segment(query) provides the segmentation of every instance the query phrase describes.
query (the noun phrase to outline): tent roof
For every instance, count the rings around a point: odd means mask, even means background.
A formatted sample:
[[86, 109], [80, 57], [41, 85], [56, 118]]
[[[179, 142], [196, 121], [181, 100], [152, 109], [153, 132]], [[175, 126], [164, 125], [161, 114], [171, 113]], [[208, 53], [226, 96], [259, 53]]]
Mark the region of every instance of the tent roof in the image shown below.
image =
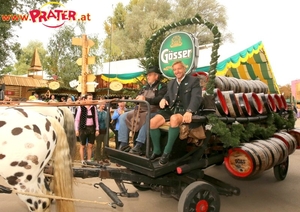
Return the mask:
[[[261, 41], [244, 50], [237, 53], [230, 57], [225, 59], [218, 63], [217, 67], [217, 71], [216, 76], [222, 76], [233, 77], [241, 79], [252, 80], [259, 79], [267, 85], [268, 85], [270, 93], [279, 93], [279, 89], [265, 50], [262, 42]], [[200, 67], [195, 70], [198, 72], [202, 71], [207, 72], [209, 71], [209, 66], [203, 66], [205, 67]]]
[[2, 84], [14, 86], [34, 87], [48, 87], [47, 81], [42, 79], [36, 79], [31, 77], [27, 77], [10, 75], [3, 75], [0, 79], [0, 84]]

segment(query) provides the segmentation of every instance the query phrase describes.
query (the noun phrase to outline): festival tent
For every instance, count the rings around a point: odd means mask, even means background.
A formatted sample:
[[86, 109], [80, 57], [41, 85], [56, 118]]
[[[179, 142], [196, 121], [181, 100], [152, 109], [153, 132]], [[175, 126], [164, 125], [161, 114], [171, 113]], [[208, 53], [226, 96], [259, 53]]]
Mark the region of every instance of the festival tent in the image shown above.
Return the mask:
[[[261, 41], [227, 58], [223, 59], [225, 55], [228, 55], [230, 49], [235, 49], [228, 45], [222, 45], [219, 49], [218, 53], [220, 56], [218, 64], [216, 69], [217, 71], [216, 75], [219, 76], [234, 77], [240, 79], [253, 80], [258, 79], [268, 85], [270, 93], [279, 93], [279, 89], [263, 44]], [[117, 80], [124, 84], [129, 83], [134, 83], [139, 80], [143, 79], [145, 71], [140, 65], [140, 61], [137, 59], [130, 59], [132, 60], [127, 60], [104, 63], [102, 69], [95, 74], [97, 75], [101, 74], [101, 78], [107, 81]], [[211, 46], [206, 48], [200, 48], [197, 69], [196, 67], [196, 72], [208, 72], [211, 52]]]
[[[261, 41], [249, 47], [244, 50], [239, 52], [228, 58], [224, 59], [225, 60], [220, 59], [217, 66], [217, 71], [216, 75], [219, 76], [234, 77], [240, 79], [253, 80], [258, 79], [265, 83], [268, 87], [270, 93], [280, 93], [278, 86], [269, 61], [265, 50], [262, 42]], [[196, 67], [196, 72], [209, 72], [209, 66], [205, 66], [199, 67], [199, 65], [197, 69]], [[219, 55], [223, 55], [224, 50], [228, 50], [228, 47], [222, 49], [222, 45], [220, 48]]]

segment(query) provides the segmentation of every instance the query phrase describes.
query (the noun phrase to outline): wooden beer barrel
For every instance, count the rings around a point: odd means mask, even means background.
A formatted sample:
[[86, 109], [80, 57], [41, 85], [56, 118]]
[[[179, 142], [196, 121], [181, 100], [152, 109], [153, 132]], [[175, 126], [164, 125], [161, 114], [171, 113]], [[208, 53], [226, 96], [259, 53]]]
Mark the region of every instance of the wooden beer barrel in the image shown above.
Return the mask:
[[235, 88], [234, 92], [236, 93], [240, 93], [241, 91], [239, 80], [239, 79], [232, 77], [230, 79], [232, 83], [232, 85], [233, 83]]
[[214, 88], [215, 103], [216, 107], [216, 111], [217, 115], [223, 116], [227, 116], [229, 115], [229, 111], [227, 106], [225, 98], [220, 89], [216, 88], [215, 90]]
[[215, 88], [222, 90], [221, 91], [225, 90], [225, 86], [223, 82], [218, 75], [217, 77], [216, 75], [215, 80]]
[[239, 102], [238, 102], [236, 97], [233, 91], [223, 91], [222, 93], [225, 99], [227, 107], [229, 111], [230, 116], [233, 117], [237, 117], [241, 116], [240, 111], [241, 110], [239, 104]]
[[285, 161], [289, 154], [288, 153], [288, 149], [286, 145], [279, 139], [274, 137], [270, 138], [265, 140], [271, 143], [277, 148], [279, 149], [279, 158], [278, 162], [275, 165], [282, 163], [284, 161]]
[[277, 110], [277, 112], [282, 111], [284, 107], [281, 99], [278, 94], [271, 94], [272, 98], [273, 97]]
[[247, 97], [245, 94], [246, 93], [236, 93], [235, 95], [239, 104], [241, 110], [240, 112], [241, 116], [251, 116], [252, 114], [251, 107]]
[[268, 167], [269, 163], [269, 156], [268, 152], [265, 151], [265, 149], [258, 145], [254, 145], [253, 142], [249, 142], [251, 143], [247, 143], [247, 147], [254, 151], [258, 156], [259, 164], [258, 163], [259, 167], [258, 170], [255, 174], [254, 172], [253, 175], [256, 174], [263, 172]]
[[293, 129], [288, 131], [288, 133], [294, 137], [297, 143], [297, 147], [295, 148], [300, 149], [300, 129], [299, 128], [295, 128]]
[[266, 170], [267, 170], [273, 167], [274, 161], [273, 163], [274, 157], [272, 150], [272, 149], [260, 142], [258, 141], [260, 140], [254, 140], [256, 141], [251, 141], [251, 144], [261, 147], [266, 155], [267, 155], [267, 163], [265, 169]]
[[286, 132], [282, 131], [280, 132], [274, 133], [273, 137], [279, 138], [286, 146], [288, 149], [288, 153], [289, 155], [295, 152], [295, 151], [297, 147], [297, 142], [295, 138], [293, 136]]
[[268, 169], [276, 165], [280, 159], [280, 149], [273, 144], [265, 140], [256, 140], [254, 141], [258, 142], [266, 147], [271, 153], [272, 157], [272, 161], [271, 165], [270, 165], [265, 169]]
[[261, 100], [258, 96], [257, 94], [252, 92], [253, 93], [246, 93], [246, 95], [248, 99], [248, 101], [251, 107], [252, 115], [258, 115], [263, 113], [263, 104]]
[[241, 146], [229, 149], [227, 155], [224, 159], [224, 163], [226, 168], [229, 172], [231, 174], [236, 177], [241, 178], [247, 178], [251, 176], [253, 176], [263, 171], [267, 166], [267, 156], [263, 149], [250, 143], [245, 143], [241, 145]]
[[281, 100], [282, 104], [282, 109], [286, 111], [288, 108], [286, 100], [283, 95], [280, 94], [279, 96]]
[[258, 93], [257, 95], [260, 100], [261, 101], [263, 106], [262, 109], [262, 114], [266, 114], [270, 112], [271, 111], [268, 104], [267, 100], [264, 94], [262, 93]]
[[265, 94], [265, 95], [267, 99], [268, 104], [271, 111], [272, 112], [276, 112], [277, 110], [275, 102], [273, 98], [270, 94]]

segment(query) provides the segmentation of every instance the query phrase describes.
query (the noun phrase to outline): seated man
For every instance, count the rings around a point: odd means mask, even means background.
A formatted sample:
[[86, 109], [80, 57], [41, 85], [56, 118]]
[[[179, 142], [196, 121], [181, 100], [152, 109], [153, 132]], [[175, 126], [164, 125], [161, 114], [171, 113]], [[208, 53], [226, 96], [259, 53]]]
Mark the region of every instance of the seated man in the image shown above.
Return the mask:
[[[163, 165], [168, 163], [170, 154], [173, 146], [179, 134], [179, 126], [183, 123], [191, 123], [192, 119], [192, 115], [196, 113], [199, 109], [201, 105], [202, 101], [202, 88], [201, 90], [199, 79], [190, 75], [186, 75], [186, 68], [183, 62], [179, 61], [175, 61], [172, 66], [173, 71], [176, 78], [170, 81], [167, 86], [167, 92], [159, 104], [160, 108], [165, 109], [158, 112], [150, 121], [150, 135], [152, 140], [153, 146], [153, 153], [150, 158], [152, 160], [156, 159], [156, 158], [161, 156], [160, 139], [160, 131], [159, 127], [163, 125], [166, 121], [170, 120], [170, 127], [168, 133], [168, 139], [167, 144], [164, 149], [162, 156], [159, 161], [159, 164]], [[164, 107], [168, 106], [168, 108]]]
[[[166, 85], [160, 81], [160, 75], [161, 73], [157, 67], [150, 67], [147, 72], [147, 84], [143, 86], [141, 90], [135, 100], [142, 100], [146, 101], [150, 104], [151, 110], [150, 117], [153, 117], [159, 109], [159, 103], [162, 98], [165, 94], [167, 89]], [[128, 145], [129, 129], [133, 127], [130, 120], [128, 120], [130, 115], [132, 118], [133, 111], [124, 113], [119, 119], [120, 125], [118, 137], [119, 143], [120, 141], [119, 150], [125, 150]], [[139, 128], [139, 132], [137, 137], [135, 146], [130, 150], [130, 153], [135, 154], [142, 155], [141, 147], [145, 143], [146, 139], [146, 132], [145, 116], [144, 120], [140, 122], [138, 128]], [[142, 118], [139, 119], [142, 120]], [[141, 106], [142, 108], [142, 103]]]

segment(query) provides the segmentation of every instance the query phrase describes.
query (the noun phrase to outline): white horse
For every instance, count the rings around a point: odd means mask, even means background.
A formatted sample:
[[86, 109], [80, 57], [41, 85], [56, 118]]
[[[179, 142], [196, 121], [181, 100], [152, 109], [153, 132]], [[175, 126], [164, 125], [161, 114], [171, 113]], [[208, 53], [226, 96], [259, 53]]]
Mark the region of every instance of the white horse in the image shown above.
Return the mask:
[[[0, 174], [6, 181], [10, 187], [17, 191], [28, 192], [36, 194], [47, 194], [47, 186], [44, 181], [45, 177], [43, 171], [46, 164], [52, 159], [54, 171], [53, 186], [53, 190], [54, 194], [60, 196], [68, 198], [72, 198], [72, 185], [73, 181], [72, 166], [72, 161], [69, 152], [69, 147], [65, 131], [60, 123], [54, 118], [50, 116], [45, 116], [33, 110], [25, 108], [15, 108], [0, 109]], [[18, 194], [19, 198], [27, 205], [30, 211], [50, 211], [50, 198], [35, 197], [22, 194]], [[72, 201], [60, 200], [56, 200], [57, 211], [71, 212], [76, 211]]]

